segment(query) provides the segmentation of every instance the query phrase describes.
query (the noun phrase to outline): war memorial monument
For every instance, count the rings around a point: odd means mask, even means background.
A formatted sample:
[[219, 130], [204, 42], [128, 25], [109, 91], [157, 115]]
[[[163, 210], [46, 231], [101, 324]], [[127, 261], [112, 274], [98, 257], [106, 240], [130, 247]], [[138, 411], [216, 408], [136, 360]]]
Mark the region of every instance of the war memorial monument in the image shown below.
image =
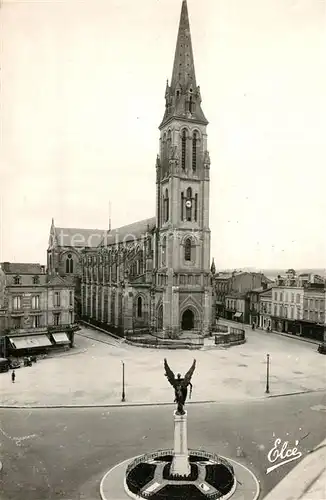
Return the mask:
[[174, 389], [176, 409], [173, 413], [174, 429], [173, 448], [155, 451], [131, 458], [115, 466], [106, 473], [101, 482], [100, 491], [102, 500], [127, 500], [128, 498], [158, 500], [201, 500], [208, 499], [257, 500], [259, 496], [259, 484], [253, 473], [239, 462], [203, 450], [189, 449], [187, 439], [187, 418], [188, 414], [185, 407], [189, 385], [192, 390], [191, 379], [194, 373], [196, 365], [195, 359], [187, 374], [182, 378], [180, 373], [175, 377], [165, 358], [164, 363], [165, 375]]

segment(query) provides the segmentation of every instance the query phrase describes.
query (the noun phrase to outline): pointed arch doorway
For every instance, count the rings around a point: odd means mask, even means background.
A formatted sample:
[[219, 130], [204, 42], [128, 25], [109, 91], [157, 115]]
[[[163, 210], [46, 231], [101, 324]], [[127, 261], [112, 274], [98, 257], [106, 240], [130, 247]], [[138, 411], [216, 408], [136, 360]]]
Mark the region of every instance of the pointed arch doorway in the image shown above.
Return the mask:
[[194, 328], [194, 314], [192, 310], [188, 309], [184, 311], [184, 312], [182, 315], [181, 325], [181, 329], [186, 331], [193, 330]]
[[162, 331], [163, 329], [163, 305], [161, 304], [158, 309], [157, 312], [157, 329], [158, 331]]

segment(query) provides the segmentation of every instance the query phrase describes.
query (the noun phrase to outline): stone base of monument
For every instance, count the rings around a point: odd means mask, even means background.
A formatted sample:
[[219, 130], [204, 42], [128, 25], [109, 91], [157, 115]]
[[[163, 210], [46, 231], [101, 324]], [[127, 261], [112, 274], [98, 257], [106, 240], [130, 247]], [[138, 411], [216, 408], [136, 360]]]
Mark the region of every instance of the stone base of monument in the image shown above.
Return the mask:
[[189, 451], [188, 458], [189, 473], [185, 475], [174, 475], [173, 464], [175, 457], [172, 450], [164, 450], [140, 457], [130, 463], [127, 468], [125, 482], [125, 491], [130, 497], [157, 500], [176, 500], [183, 499], [201, 500], [205, 498], [214, 499], [226, 499], [231, 497], [236, 489], [236, 480], [233, 467], [228, 461], [216, 455], [201, 451], [193, 450]]
[[[224, 500], [228, 498], [235, 500], [257, 500], [260, 492], [259, 482], [253, 473], [243, 465], [237, 461], [201, 451], [189, 450], [190, 456], [191, 476], [185, 479], [181, 478], [171, 478], [169, 472], [173, 450], [160, 450], [152, 454], [137, 457], [118, 464], [107, 472], [101, 481], [100, 492], [102, 500], [127, 500], [131, 498], [139, 500], [144, 498], [148, 499], [189, 500], [217, 499]], [[235, 479], [231, 487], [228, 479], [228, 473], [223, 469], [216, 466], [225, 463], [232, 467]], [[202, 480], [204, 473], [206, 480]], [[228, 488], [229, 492], [225, 493]]]
[[[238, 481], [241, 488], [241, 500], [252, 500], [258, 498], [259, 492], [259, 483], [249, 470], [237, 463], [237, 469], [232, 465], [232, 461], [213, 453], [209, 453], [201, 450], [189, 450], [187, 446], [187, 412], [180, 413], [174, 411], [174, 449], [158, 451], [137, 457], [124, 466], [124, 473], [120, 480], [120, 490], [114, 479], [116, 472], [114, 467], [103, 479], [101, 485], [101, 495], [103, 500], [121, 500], [126, 498], [160, 500], [200, 500], [207, 499], [214, 500], [218, 499], [225, 500], [232, 497], [236, 500], [236, 493], [239, 492]], [[117, 467], [123, 468], [123, 463]]]

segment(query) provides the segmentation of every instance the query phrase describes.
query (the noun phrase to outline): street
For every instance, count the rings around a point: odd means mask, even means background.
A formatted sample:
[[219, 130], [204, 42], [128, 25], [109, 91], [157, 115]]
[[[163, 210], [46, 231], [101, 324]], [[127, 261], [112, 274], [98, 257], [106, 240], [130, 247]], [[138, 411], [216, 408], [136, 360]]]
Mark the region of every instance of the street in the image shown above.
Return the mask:
[[[65, 500], [99, 500], [99, 482], [109, 468], [130, 457], [157, 449], [173, 447], [173, 411], [170, 405], [120, 408], [54, 409], [0, 409], [0, 450], [3, 467], [0, 488], [3, 493], [3, 500], [44, 500], [61, 498]], [[188, 444], [190, 448], [199, 448], [215, 452], [238, 461], [249, 467], [261, 482], [262, 498], [296, 465], [296, 461], [287, 464], [266, 475], [266, 470], [270, 465], [266, 457], [276, 438], [289, 442], [289, 447], [293, 447], [295, 439], [299, 441], [298, 448], [304, 455], [325, 438], [325, 418], [326, 392], [272, 398], [258, 401], [237, 402], [220, 404], [195, 404], [188, 407]]]

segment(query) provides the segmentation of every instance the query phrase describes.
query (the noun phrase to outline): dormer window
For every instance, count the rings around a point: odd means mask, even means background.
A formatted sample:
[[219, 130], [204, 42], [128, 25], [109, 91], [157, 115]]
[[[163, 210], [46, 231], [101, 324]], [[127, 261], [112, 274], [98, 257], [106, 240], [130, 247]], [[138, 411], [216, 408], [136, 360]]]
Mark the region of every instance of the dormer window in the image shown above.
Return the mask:
[[19, 277], [18, 275], [14, 277], [14, 284], [17, 285], [21, 284], [21, 280], [20, 275]]
[[33, 284], [39, 284], [39, 276], [34, 276], [33, 279]]

